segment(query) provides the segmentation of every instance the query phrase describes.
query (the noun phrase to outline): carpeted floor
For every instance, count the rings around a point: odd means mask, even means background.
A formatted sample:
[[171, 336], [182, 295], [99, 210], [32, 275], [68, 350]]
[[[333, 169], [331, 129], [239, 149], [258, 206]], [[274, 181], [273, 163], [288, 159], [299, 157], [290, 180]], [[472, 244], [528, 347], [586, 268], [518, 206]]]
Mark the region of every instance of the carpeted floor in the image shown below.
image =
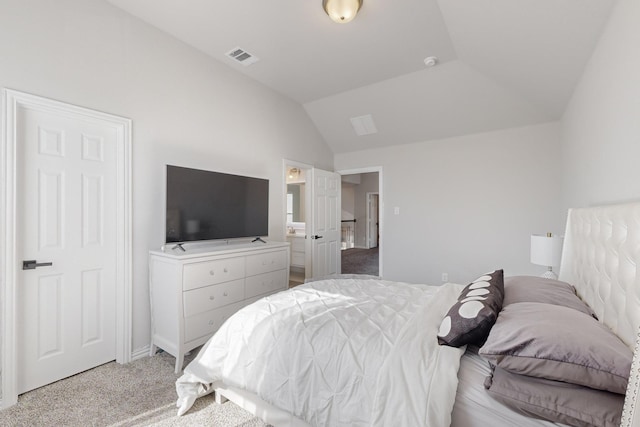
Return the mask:
[[173, 374], [175, 359], [166, 353], [161, 353], [155, 356], [143, 358], [126, 365], [120, 365], [113, 362], [18, 396], [18, 404], [0, 412], [0, 426], [20, 427], [45, 426], [116, 426], [120, 427], [157, 426], [194, 426], [266, 427], [264, 422], [230, 402], [220, 405], [215, 404], [212, 395], [198, 399], [193, 408], [182, 417], [177, 417], [175, 382], [179, 375]]
[[366, 249], [352, 248], [341, 251], [342, 274], [358, 274], [379, 275], [379, 252], [378, 247], [370, 249]]

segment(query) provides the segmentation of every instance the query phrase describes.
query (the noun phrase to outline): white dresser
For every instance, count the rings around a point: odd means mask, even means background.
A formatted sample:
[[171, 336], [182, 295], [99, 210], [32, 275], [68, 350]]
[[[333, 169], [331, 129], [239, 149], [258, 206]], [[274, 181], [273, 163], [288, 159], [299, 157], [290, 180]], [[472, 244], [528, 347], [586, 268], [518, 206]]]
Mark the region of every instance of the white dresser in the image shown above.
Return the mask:
[[176, 357], [175, 373], [179, 373], [182, 369], [185, 353], [205, 343], [229, 317], [241, 308], [265, 296], [288, 288], [290, 255], [288, 243], [266, 243], [258, 242], [191, 248], [184, 252], [178, 249], [150, 252], [149, 267], [152, 331], [151, 355], [155, 354], [158, 347]]

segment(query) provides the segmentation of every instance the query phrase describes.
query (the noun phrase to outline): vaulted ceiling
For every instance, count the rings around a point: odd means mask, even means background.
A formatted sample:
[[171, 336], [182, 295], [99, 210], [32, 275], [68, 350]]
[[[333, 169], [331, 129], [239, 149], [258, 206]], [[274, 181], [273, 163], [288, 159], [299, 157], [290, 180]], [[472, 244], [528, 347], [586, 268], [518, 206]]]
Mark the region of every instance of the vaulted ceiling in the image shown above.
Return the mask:
[[[335, 153], [399, 144], [403, 144], [559, 120], [616, 0], [366, 0], [355, 20], [347, 24], [334, 24], [322, 10], [322, 0], [107, 0], [112, 4], [153, 25], [244, 74], [301, 103]], [[357, 136], [350, 118], [372, 115], [378, 133]], [[247, 67], [229, 58], [226, 54], [238, 47], [260, 59]], [[429, 56], [439, 57], [436, 67], [426, 67], [423, 60]]]

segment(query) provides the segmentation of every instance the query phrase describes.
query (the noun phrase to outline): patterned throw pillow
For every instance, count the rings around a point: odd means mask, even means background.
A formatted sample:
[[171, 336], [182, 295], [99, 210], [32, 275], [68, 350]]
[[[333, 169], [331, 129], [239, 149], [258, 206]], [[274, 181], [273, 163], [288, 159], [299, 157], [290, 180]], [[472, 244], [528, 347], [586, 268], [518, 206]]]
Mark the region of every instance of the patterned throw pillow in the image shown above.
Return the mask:
[[468, 344], [474, 344], [480, 346], [484, 343], [502, 307], [504, 296], [504, 279], [503, 270], [497, 270], [481, 276], [472, 282], [463, 289], [456, 303], [451, 307], [441, 323], [438, 334], [438, 341], [440, 345], [446, 345], [454, 347], [458, 347]]

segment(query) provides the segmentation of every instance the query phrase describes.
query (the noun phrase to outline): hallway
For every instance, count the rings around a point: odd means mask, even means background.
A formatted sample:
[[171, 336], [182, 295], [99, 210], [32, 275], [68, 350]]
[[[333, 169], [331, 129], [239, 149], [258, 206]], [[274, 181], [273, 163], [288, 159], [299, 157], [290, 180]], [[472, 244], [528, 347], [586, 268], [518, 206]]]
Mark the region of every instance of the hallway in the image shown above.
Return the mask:
[[352, 248], [341, 251], [342, 273], [345, 274], [365, 274], [377, 276], [379, 273], [379, 247], [374, 247], [376, 248], [366, 249]]

